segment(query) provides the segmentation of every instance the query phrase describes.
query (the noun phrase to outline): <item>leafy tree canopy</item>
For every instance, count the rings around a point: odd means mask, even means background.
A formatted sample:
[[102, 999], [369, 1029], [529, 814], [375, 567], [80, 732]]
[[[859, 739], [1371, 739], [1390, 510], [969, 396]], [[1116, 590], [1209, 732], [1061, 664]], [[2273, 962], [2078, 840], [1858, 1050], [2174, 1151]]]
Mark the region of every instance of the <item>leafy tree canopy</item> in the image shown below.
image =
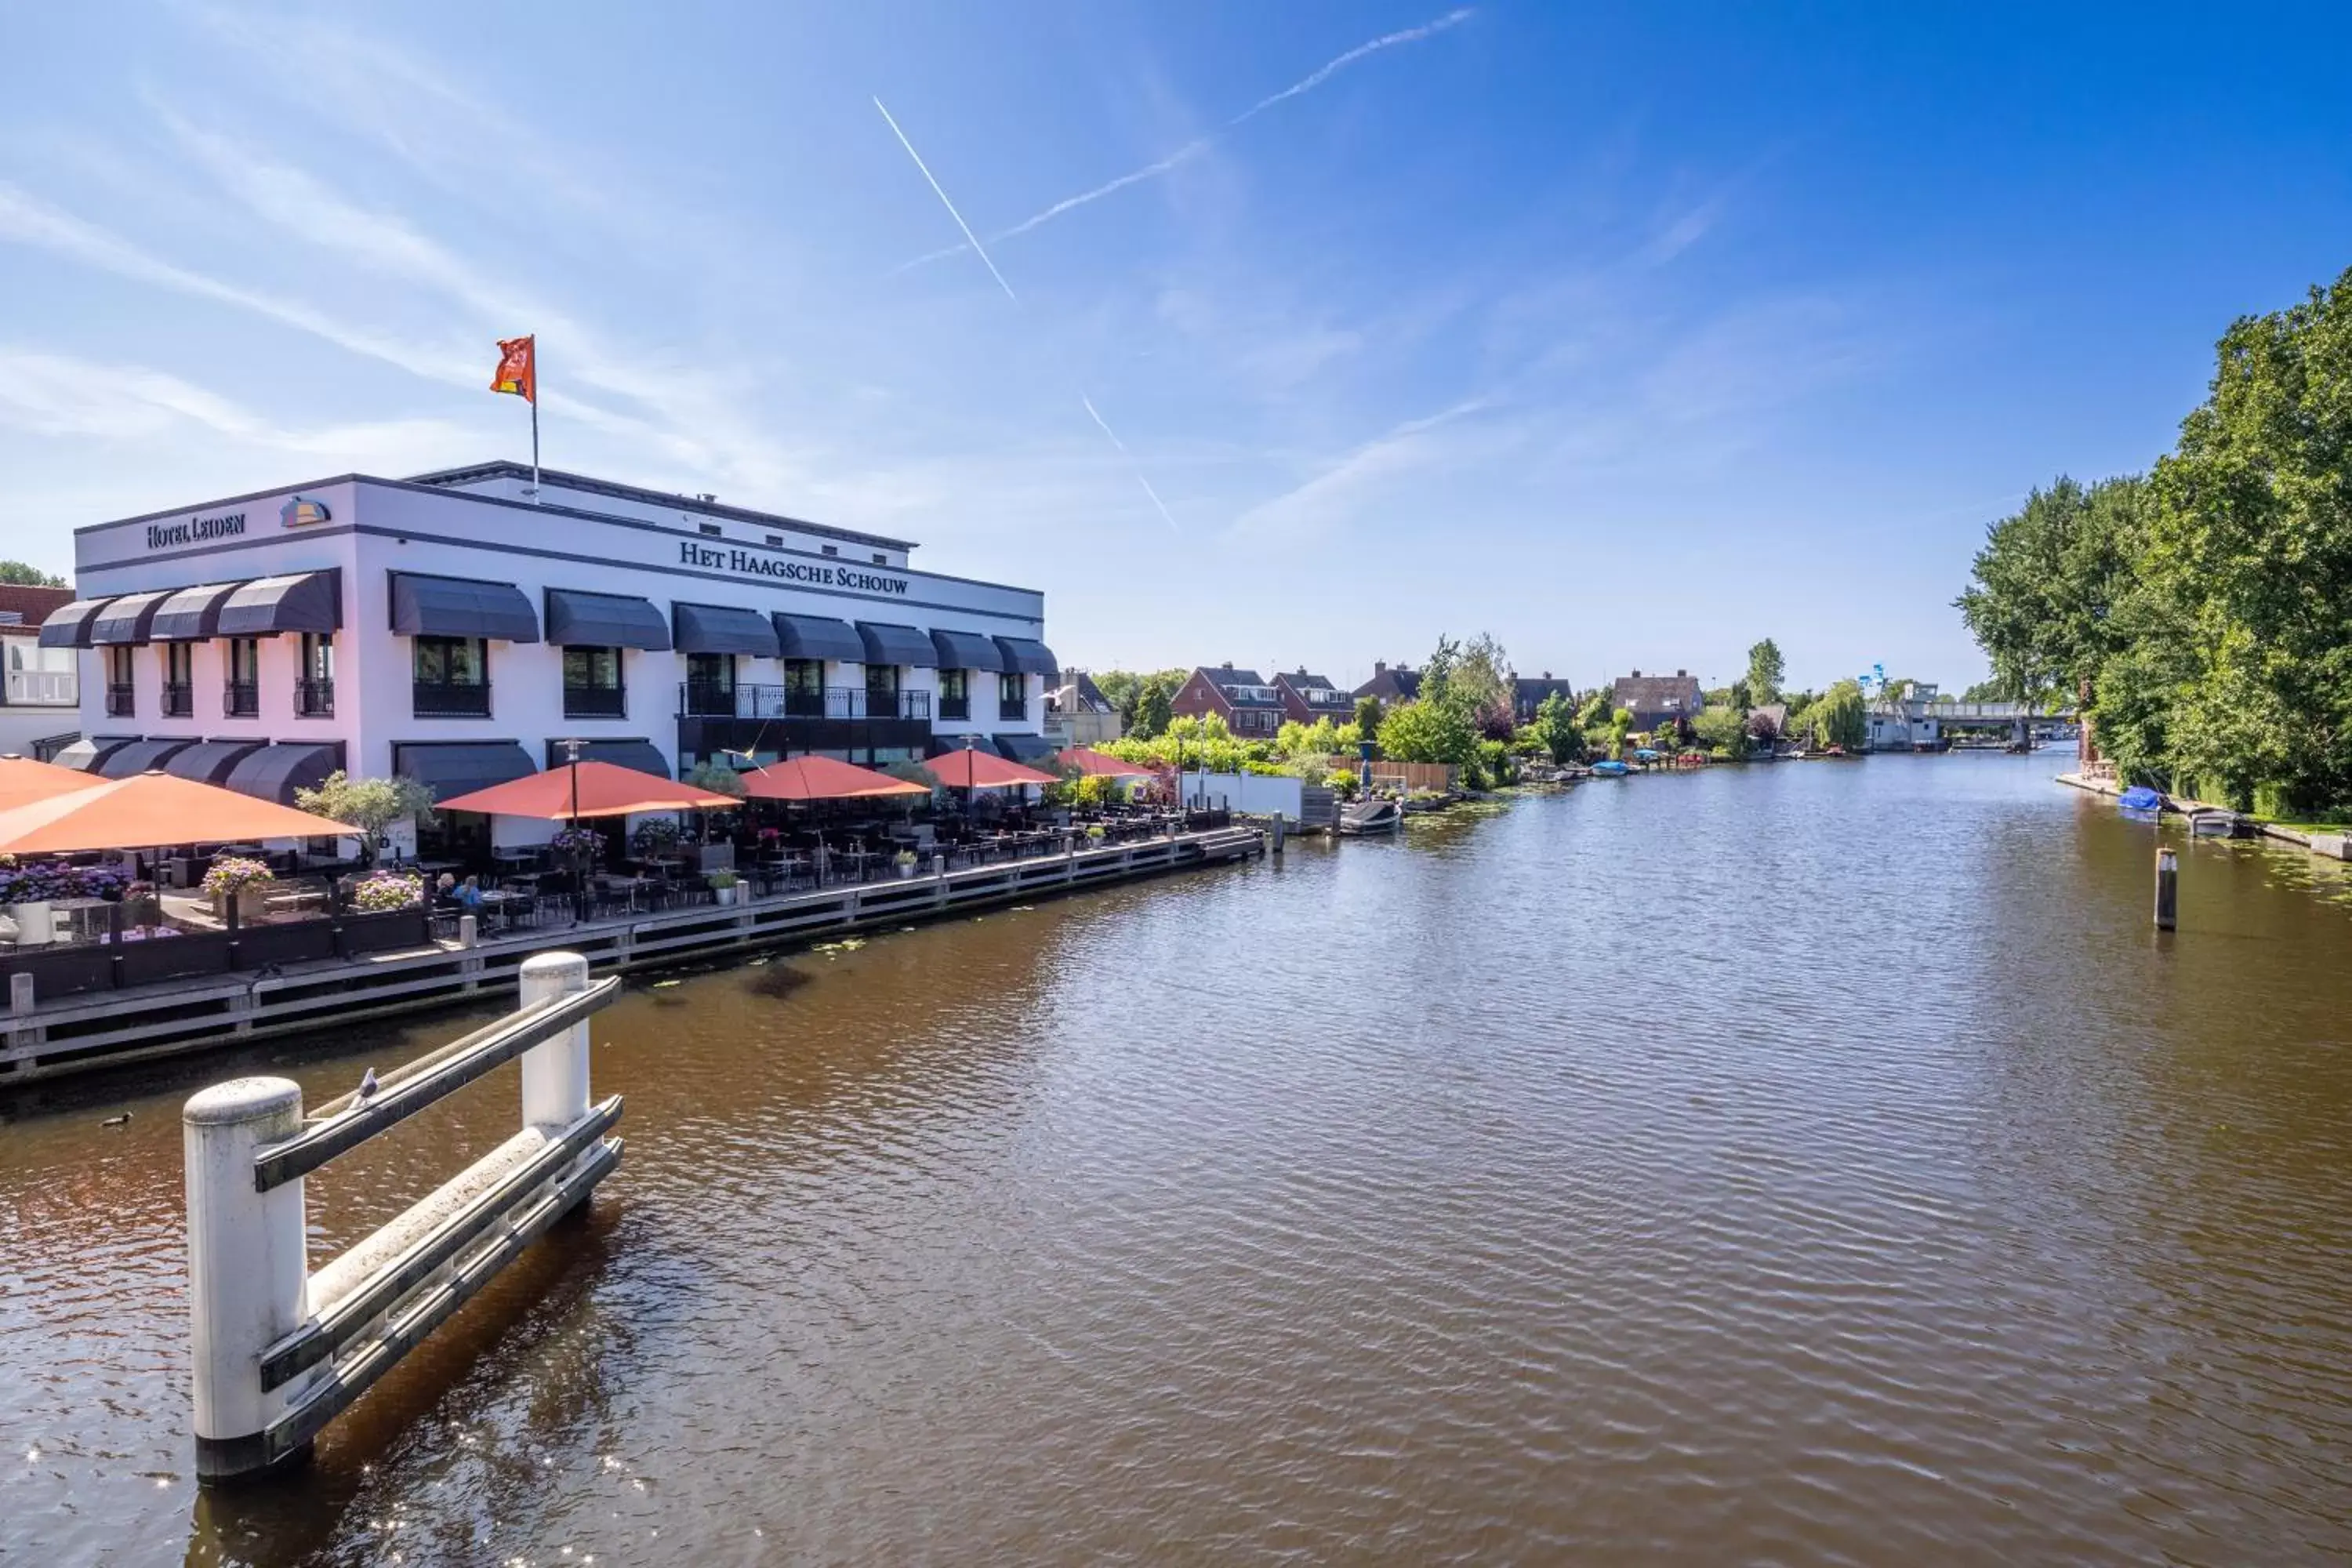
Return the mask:
[[63, 588], [68, 585], [63, 578], [44, 572], [24, 562], [10, 559], [0, 561], [0, 584]]

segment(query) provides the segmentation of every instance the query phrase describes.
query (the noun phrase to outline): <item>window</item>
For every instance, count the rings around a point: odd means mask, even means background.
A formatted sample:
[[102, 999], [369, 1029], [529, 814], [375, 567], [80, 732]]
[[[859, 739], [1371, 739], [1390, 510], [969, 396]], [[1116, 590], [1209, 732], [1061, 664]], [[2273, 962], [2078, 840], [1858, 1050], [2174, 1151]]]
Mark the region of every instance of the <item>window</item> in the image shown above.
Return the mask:
[[731, 717], [736, 715], [735, 655], [689, 653], [687, 657], [687, 713], [691, 716]]
[[566, 718], [625, 718], [625, 694], [622, 674], [622, 652], [618, 647], [586, 646], [562, 648], [563, 705]]
[[969, 685], [969, 671], [958, 668], [939, 670], [940, 717], [944, 720], [968, 721], [970, 717]]
[[784, 712], [788, 718], [820, 718], [827, 716], [824, 682], [824, 662], [820, 659], [789, 658], [784, 661]]
[[765, 534], [765, 542], [772, 547], [782, 547], [784, 542], [783, 536], [778, 533], [772, 533]]
[[1020, 673], [1004, 673], [1000, 675], [1000, 697], [999, 712], [1001, 720], [1024, 720], [1027, 716], [1027, 676]]
[[866, 668], [866, 713], [868, 718], [895, 718], [898, 711], [898, 668], [892, 665], [867, 664]]
[[226, 679], [224, 691], [224, 712], [226, 717], [254, 717], [258, 715], [258, 643], [254, 637], [234, 637], [226, 640]]
[[422, 636], [414, 638], [414, 712], [416, 717], [488, 717], [490, 710], [486, 639]]
[[189, 643], [174, 641], [162, 645], [164, 667], [162, 712], [164, 717], [191, 717], [193, 713], [193, 647]]
[[300, 668], [296, 689], [296, 712], [298, 717], [331, 717], [334, 711], [333, 694], [334, 660], [331, 634], [303, 633], [300, 641]]
[[839, 552], [837, 546], [827, 544], [821, 547], [822, 554], [828, 556], [837, 556]]
[[707, 536], [719, 536], [722, 531], [719, 524], [706, 522], [698, 524], [700, 533]]
[[877, 552], [872, 554], [873, 563], [885, 565], [888, 565], [888, 557], [887, 552]]
[[107, 685], [105, 699], [106, 712], [110, 717], [129, 717], [134, 713], [133, 649], [129, 645], [114, 645], [106, 647]]

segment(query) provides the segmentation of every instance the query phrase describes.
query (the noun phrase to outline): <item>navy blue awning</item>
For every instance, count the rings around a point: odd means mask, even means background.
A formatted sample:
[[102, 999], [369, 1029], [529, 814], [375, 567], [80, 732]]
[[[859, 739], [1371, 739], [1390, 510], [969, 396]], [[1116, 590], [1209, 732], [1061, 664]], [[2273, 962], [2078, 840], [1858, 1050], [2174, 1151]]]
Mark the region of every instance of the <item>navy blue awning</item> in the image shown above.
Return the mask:
[[217, 785], [222, 784], [240, 760], [267, 743], [257, 740], [202, 742], [181, 750], [164, 763], [163, 771], [173, 776]]
[[649, 651], [667, 651], [673, 644], [668, 625], [659, 610], [646, 598], [551, 588], [546, 590], [546, 642], [555, 646], [628, 647]]
[[999, 751], [1009, 760], [1026, 765], [1035, 766], [1051, 760], [1055, 754], [1055, 748], [1041, 735], [1031, 733], [997, 733], [992, 737]]
[[42, 623], [37, 640], [40, 647], [88, 647], [91, 645], [91, 637], [98, 616], [110, 602], [107, 597], [72, 601], [51, 613]]
[[985, 672], [1000, 672], [1006, 668], [1002, 651], [992, 638], [985, 634], [933, 628], [929, 633], [940, 668], [957, 668]]
[[154, 641], [203, 640], [215, 637], [222, 609], [232, 594], [243, 584], [226, 583], [197, 585], [173, 592], [154, 613], [150, 629], [150, 638]]
[[1003, 669], [1008, 672], [1026, 674], [1051, 675], [1057, 671], [1058, 666], [1055, 656], [1041, 642], [1029, 639], [998, 637], [993, 639], [1004, 657]]
[[136, 736], [96, 736], [79, 738], [65, 746], [51, 759], [56, 765], [95, 774], [102, 763], [115, 752], [138, 741]]
[[866, 660], [866, 648], [856, 631], [846, 622], [835, 618], [793, 615], [778, 612], [772, 616], [785, 658], [823, 659], [856, 663]]
[[486, 742], [394, 743], [394, 772], [430, 787], [436, 799], [452, 799], [537, 773], [520, 743], [511, 740]]
[[221, 637], [251, 637], [305, 632], [325, 634], [341, 629], [340, 576], [336, 569], [269, 577], [238, 585], [222, 605], [215, 634]]
[[292, 806], [298, 789], [315, 789], [341, 766], [341, 746], [331, 742], [280, 742], [262, 746], [243, 755], [230, 769], [224, 782], [225, 787], [257, 798]]
[[130, 778], [149, 771], [160, 771], [172, 757], [195, 743], [194, 738], [152, 738], [131, 742], [114, 751], [99, 763], [95, 771], [103, 777], [110, 779]]
[[540, 641], [539, 621], [527, 597], [512, 584], [394, 572], [391, 578], [392, 631], [400, 635], [458, 637], [532, 643]]
[[676, 650], [681, 653], [735, 655], [772, 658], [780, 657], [780, 643], [775, 626], [761, 613], [746, 609], [676, 602], [672, 605]]
[[[596, 761], [627, 768], [667, 780], [675, 778], [673, 768], [657, 747], [646, 738], [581, 740], [579, 752], [580, 761]], [[547, 743], [547, 771], [555, 771], [566, 764], [565, 741], [551, 739]]]
[[125, 595], [109, 602], [95, 619], [90, 634], [91, 646], [112, 646], [143, 644], [151, 639], [152, 623], [158, 610], [173, 591], [163, 590]]
[[856, 626], [864, 648], [864, 662], [872, 665], [938, 668], [938, 653], [930, 638], [921, 631], [910, 626], [860, 621]]

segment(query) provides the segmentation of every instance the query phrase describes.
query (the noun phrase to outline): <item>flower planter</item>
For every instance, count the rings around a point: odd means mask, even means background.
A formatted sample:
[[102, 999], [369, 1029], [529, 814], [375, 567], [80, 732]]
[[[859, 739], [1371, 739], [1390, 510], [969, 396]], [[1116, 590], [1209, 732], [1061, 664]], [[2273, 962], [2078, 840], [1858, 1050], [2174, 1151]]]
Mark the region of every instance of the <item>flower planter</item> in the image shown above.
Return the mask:
[[713, 887], [714, 901], [720, 906], [733, 906], [739, 901], [740, 891], [740, 884]]
[[44, 900], [8, 905], [7, 910], [17, 929], [17, 943], [21, 946], [45, 945], [55, 942], [54, 916], [51, 903]]
[[897, 868], [898, 875], [901, 879], [911, 879], [917, 868], [912, 862], [898, 864]]
[[267, 889], [262, 886], [253, 886], [237, 889], [234, 894], [215, 894], [212, 900], [215, 916], [226, 924], [228, 917], [230, 903], [233, 898], [237, 919], [240, 924], [258, 924], [267, 914]]

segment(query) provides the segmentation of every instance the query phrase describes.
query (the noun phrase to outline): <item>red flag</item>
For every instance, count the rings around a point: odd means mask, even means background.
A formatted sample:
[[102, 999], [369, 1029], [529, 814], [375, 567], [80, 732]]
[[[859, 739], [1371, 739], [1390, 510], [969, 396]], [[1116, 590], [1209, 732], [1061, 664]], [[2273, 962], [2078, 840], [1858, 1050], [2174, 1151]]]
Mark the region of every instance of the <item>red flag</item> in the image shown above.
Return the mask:
[[517, 395], [536, 405], [535, 369], [535, 336], [525, 336], [499, 342], [500, 356], [490, 389], [495, 393]]

